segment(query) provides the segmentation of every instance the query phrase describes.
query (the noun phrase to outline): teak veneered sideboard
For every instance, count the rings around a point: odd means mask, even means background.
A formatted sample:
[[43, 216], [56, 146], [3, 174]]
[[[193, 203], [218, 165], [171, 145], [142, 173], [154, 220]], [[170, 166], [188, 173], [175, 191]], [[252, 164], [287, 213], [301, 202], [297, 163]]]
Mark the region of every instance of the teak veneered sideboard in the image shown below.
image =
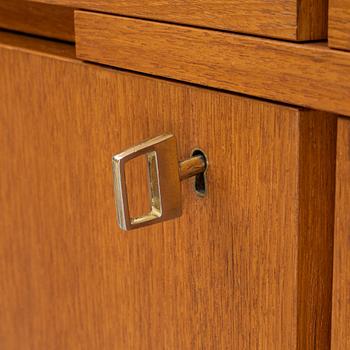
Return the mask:
[[236, 1], [66, 0], [0, 1], [0, 348], [4, 350], [138, 349], [347, 350], [350, 346], [350, 0], [278, 0]]

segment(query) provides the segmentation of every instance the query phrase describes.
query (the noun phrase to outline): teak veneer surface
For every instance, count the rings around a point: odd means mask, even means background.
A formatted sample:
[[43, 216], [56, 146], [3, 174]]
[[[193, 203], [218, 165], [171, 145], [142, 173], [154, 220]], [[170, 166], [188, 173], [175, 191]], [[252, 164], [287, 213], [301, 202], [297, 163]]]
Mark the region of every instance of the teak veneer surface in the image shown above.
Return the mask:
[[327, 18], [328, 4], [327, 0], [213, 0], [121, 0], [116, 1], [104, 0], [35, 0], [44, 3], [64, 5], [78, 8], [112, 13], [116, 14], [191, 25], [232, 31], [292, 40], [308, 40], [325, 39], [327, 35]]
[[75, 48], [74, 45], [61, 42], [53, 41], [48, 40], [43, 38], [34, 38], [30, 36], [22, 35], [18, 35], [18, 34], [0, 30], [0, 39], [1, 47], [10, 50], [27, 52], [33, 54], [38, 54], [42, 56], [47, 56], [58, 57], [61, 59], [68, 60], [76, 62]]
[[350, 50], [350, 0], [330, 0], [329, 7], [329, 29], [328, 42], [330, 47], [347, 50]]
[[342, 350], [350, 348], [350, 212], [349, 208], [350, 196], [350, 121], [345, 119], [339, 119], [338, 126], [337, 157], [336, 190], [335, 230], [334, 247], [333, 299], [332, 336], [332, 350]]
[[77, 56], [82, 59], [132, 70], [232, 91], [254, 96], [346, 115], [350, 116], [350, 57], [348, 53], [329, 49], [326, 44], [297, 44], [233, 34], [166, 24], [107, 15], [77, 11], [75, 16]]
[[74, 42], [74, 10], [66, 7], [41, 4], [29, 1], [21, 0], [0, 0], [0, 28], [6, 29], [58, 39]]
[[[28, 41], [25, 47], [11, 47], [0, 43], [0, 64], [2, 71], [0, 89], [0, 272], [0, 348], [9, 350], [34, 349], [213, 349], [329, 349], [330, 336], [336, 121], [333, 115], [274, 104], [234, 95], [109, 69], [39, 52], [30, 51]], [[209, 159], [207, 198], [196, 198], [191, 180], [182, 184], [183, 215], [178, 219], [128, 233], [122, 232], [117, 228], [111, 166], [111, 155], [144, 139], [166, 132], [172, 132], [178, 139], [179, 160], [187, 158], [194, 147], [202, 147]], [[134, 190], [129, 200], [137, 205], [143, 200]], [[137, 186], [136, 177], [129, 180]]]

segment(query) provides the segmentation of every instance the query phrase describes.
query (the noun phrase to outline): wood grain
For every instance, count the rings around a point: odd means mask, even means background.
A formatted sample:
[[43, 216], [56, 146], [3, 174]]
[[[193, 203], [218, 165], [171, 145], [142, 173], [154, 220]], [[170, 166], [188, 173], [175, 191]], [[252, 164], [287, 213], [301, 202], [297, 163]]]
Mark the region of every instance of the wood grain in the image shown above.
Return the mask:
[[350, 116], [350, 56], [346, 53], [329, 49], [325, 44], [296, 44], [218, 32], [119, 17], [78, 11], [76, 15], [76, 42], [77, 56], [82, 59], [151, 74], [218, 88], [283, 102], [342, 114]]
[[148, 19], [199, 26], [252, 34], [290, 40], [310, 40], [325, 39], [327, 35], [327, 18], [328, 4], [327, 0], [247, 0], [243, 1], [235, 0], [194, 0], [190, 1], [184, 0], [121, 0], [117, 1], [103, 0], [35, 0], [43, 3], [58, 4], [82, 9], [86, 9]]
[[0, 28], [3, 28], [31, 34], [74, 42], [74, 14], [73, 9], [65, 7], [34, 3], [29, 1], [19, 0], [0, 0]]
[[296, 2], [297, 10], [297, 31], [296, 40], [303, 41], [318, 40], [323, 39], [327, 39], [328, 29], [328, 0], [300, 0]]
[[350, 0], [330, 0], [329, 5], [329, 31], [328, 42], [330, 47], [339, 49], [350, 50]]
[[332, 350], [341, 350], [350, 348], [350, 251], [350, 214], [349, 209], [350, 191], [350, 123], [347, 119], [339, 119], [338, 124], [337, 159], [336, 186], [335, 234], [334, 243], [334, 267], [333, 290], [333, 305], [332, 328]]
[[75, 49], [74, 45], [39, 38], [35, 38], [34, 41], [32, 37], [24, 35], [18, 35], [17, 33], [13, 33], [0, 30], [0, 38], [1, 46], [5, 47], [9, 50], [22, 51], [30, 53], [34, 55], [38, 54], [44, 56], [60, 57], [60, 59], [69, 60], [74, 60], [76, 63]]
[[[0, 87], [0, 248], [0, 348], [8, 350], [37, 349], [290, 349], [329, 349], [331, 288], [330, 274], [334, 180], [335, 118], [327, 113], [313, 112], [91, 65], [72, 60], [30, 52], [0, 44], [0, 64], [3, 72]], [[126, 147], [163, 132], [173, 132], [178, 140], [179, 159], [187, 158], [194, 147], [201, 147], [209, 157], [207, 198], [196, 198], [191, 181], [183, 183], [183, 214], [181, 218], [126, 234], [117, 229], [110, 157]], [[136, 192], [130, 200], [138, 204], [140, 199]]]
[[[301, 350], [310, 349], [330, 349], [330, 338], [332, 298], [332, 267], [335, 195], [336, 131], [336, 118], [331, 115], [325, 115], [316, 111], [310, 111], [302, 119], [299, 128], [299, 152], [300, 156], [299, 181], [299, 216], [298, 259], [298, 341], [297, 348]], [[319, 117], [323, 118], [321, 123]]]

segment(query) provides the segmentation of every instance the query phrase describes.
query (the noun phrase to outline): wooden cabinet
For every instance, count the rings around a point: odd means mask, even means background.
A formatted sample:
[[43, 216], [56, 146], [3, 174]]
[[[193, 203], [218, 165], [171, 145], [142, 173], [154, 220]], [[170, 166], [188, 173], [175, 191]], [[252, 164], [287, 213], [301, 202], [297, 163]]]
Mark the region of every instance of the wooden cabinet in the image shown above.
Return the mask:
[[345, 119], [339, 119], [338, 126], [337, 156], [336, 187], [335, 231], [334, 246], [333, 292], [333, 306], [332, 329], [332, 350], [346, 349], [350, 348], [350, 305], [349, 301], [350, 295], [350, 216], [349, 208], [350, 188], [350, 121]]
[[[38, 39], [28, 39], [14, 47], [7, 42], [0, 45], [0, 66], [2, 70], [0, 89], [0, 241], [0, 348], [5, 349], [282, 349], [329, 349], [330, 336], [333, 222], [336, 130], [336, 116], [308, 110], [82, 63], [63, 54], [63, 44], [57, 43], [59, 54], [42, 52], [43, 44], [32, 46]], [[113, 154], [144, 139], [169, 131], [177, 136], [180, 159], [188, 157], [192, 148], [199, 147], [208, 155], [208, 195], [203, 198], [196, 197], [191, 180], [182, 186], [183, 215], [178, 219], [128, 233], [120, 232], [116, 223], [111, 160]], [[138, 187], [137, 174], [133, 172], [130, 181]], [[133, 192], [129, 202], [138, 202], [137, 192]]]
[[[350, 260], [349, 249], [350, 151], [350, 58], [348, 39], [349, 0], [331, 0], [329, 4], [329, 34], [327, 43], [327, 0], [215, 0], [211, 1], [163, 0], [72, 0], [0, 0], [0, 203], [0, 350], [13, 350], [114, 350], [190, 350], [194, 349], [285, 350], [347, 350], [350, 346]], [[159, 154], [147, 163], [144, 156], [128, 161], [125, 174], [115, 178], [125, 181], [128, 195], [123, 198], [124, 183], [114, 182], [117, 154], [129, 147], [135, 153], [143, 140], [166, 134], [173, 134], [178, 141], [167, 169], [176, 184], [176, 203], [182, 203], [182, 212], [173, 206], [175, 196], [170, 195], [171, 219], [165, 215], [163, 173], [154, 166], [147, 174], [147, 166], [163, 164]], [[201, 149], [207, 157], [206, 190], [204, 197], [195, 192], [193, 178], [180, 183], [180, 161], [189, 158], [194, 149]], [[132, 218], [148, 211], [155, 202], [160, 223], [126, 232], [118, 227], [116, 211], [120, 198], [128, 202]]]

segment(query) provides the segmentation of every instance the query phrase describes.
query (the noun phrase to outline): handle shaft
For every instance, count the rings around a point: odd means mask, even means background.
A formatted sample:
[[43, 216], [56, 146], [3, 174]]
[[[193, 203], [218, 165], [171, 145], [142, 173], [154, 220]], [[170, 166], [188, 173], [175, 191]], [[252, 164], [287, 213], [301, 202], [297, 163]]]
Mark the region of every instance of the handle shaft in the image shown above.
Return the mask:
[[183, 161], [179, 163], [179, 176], [181, 181], [196, 175], [202, 173], [206, 170], [206, 162], [203, 156], [199, 155], [200, 156], [195, 156]]

